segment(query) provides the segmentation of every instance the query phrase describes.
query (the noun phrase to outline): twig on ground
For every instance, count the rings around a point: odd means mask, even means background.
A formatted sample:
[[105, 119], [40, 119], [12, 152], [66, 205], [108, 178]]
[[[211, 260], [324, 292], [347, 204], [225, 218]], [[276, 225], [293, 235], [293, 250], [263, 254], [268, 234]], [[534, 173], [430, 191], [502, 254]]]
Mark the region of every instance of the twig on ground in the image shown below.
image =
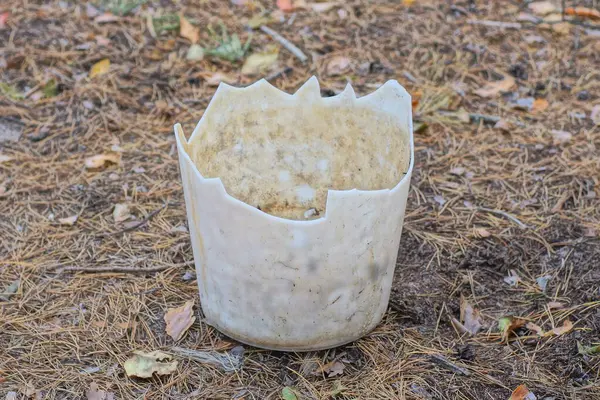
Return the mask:
[[468, 24], [475, 25], [480, 25], [489, 27], [493, 27], [505, 29], [521, 29], [523, 24], [517, 23], [499, 21], [479, 20], [467, 20]]
[[284, 68], [274, 72], [269, 75], [265, 77], [265, 80], [270, 81], [276, 79], [281, 76], [289, 73], [294, 70], [293, 69], [292, 67], [286, 67]]
[[528, 226], [512, 215], [509, 214], [503, 211], [480, 207], [478, 210], [502, 216], [517, 224], [520, 227], [524, 229], [529, 227]]
[[194, 265], [194, 260], [176, 264], [166, 264], [147, 267], [131, 267], [111, 266], [89, 267], [68, 266], [60, 268], [55, 272], [60, 275], [64, 272], [83, 272], [94, 273], [111, 272], [134, 273], [143, 273], [156, 272], [172, 268], [179, 268], [187, 266]]
[[456, 373], [466, 376], [470, 376], [471, 372], [466, 369], [455, 364], [442, 355], [436, 354], [432, 354], [434, 355], [430, 355], [430, 360], [439, 365]]
[[301, 50], [288, 40], [286, 39], [277, 32], [270, 28], [266, 26], [262, 25], [260, 28], [261, 30], [271, 36], [275, 40], [277, 41], [295, 56], [303, 63], [304, 63], [309, 59]]

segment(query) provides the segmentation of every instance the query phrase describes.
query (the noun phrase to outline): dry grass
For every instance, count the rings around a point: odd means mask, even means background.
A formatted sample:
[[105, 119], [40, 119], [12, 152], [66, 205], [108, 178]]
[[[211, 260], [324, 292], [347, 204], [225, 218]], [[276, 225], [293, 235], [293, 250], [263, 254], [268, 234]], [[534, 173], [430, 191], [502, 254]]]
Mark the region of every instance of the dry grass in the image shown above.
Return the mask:
[[[0, 153], [13, 159], [0, 164], [0, 183], [8, 190], [0, 200], [0, 289], [20, 279], [18, 292], [0, 301], [0, 399], [9, 391], [26, 392], [29, 385], [44, 398], [82, 398], [92, 382], [122, 398], [217, 398], [278, 399], [284, 386], [294, 386], [304, 398], [329, 399], [337, 387], [341, 399], [506, 399], [517, 385], [524, 383], [540, 398], [600, 399], [600, 357], [579, 355], [576, 342], [587, 345], [600, 341], [600, 204], [600, 128], [589, 119], [593, 106], [600, 104], [599, 62], [600, 40], [585, 32], [590, 27], [572, 23], [566, 35], [526, 22], [519, 31], [466, 24], [469, 19], [513, 22], [522, 6], [518, 1], [476, 2], [417, 2], [410, 9], [395, 1], [352, 1], [321, 14], [299, 10], [291, 22], [270, 24], [310, 56], [305, 66], [282, 48], [279, 66], [293, 68], [271, 80], [276, 86], [291, 92], [313, 74], [319, 75], [325, 95], [340, 91], [349, 79], [362, 95], [388, 79], [398, 79], [410, 92], [422, 94], [415, 117], [429, 126], [416, 135], [416, 164], [390, 310], [381, 325], [367, 337], [340, 349], [302, 354], [289, 354], [246, 348], [243, 369], [228, 374], [213, 366], [181, 358], [177, 374], [145, 380], [127, 378], [121, 365], [134, 349], [167, 351], [174, 346], [220, 352], [238, 345], [199, 321], [177, 345], [166, 335], [163, 316], [167, 309], [197, 298], [196, 282], [182, 277], [192, 269], [189, 236], [183, 227], [186, 223], [172, 125], [179, 120], [190, 133], [215, 89], [204, 82], [213, 71], [225, 72], [244, 85], [256, 79], [239, 76], [240, 64], [210, 59], [195, 63], [184, 60], [189, 43], [172, 32], [153, 40], [145, 26], [146, 5], [114, 23], [98, 24], [85, 16], [85, 6], [53, 1], [42, 6], [18, 1], [5, 2], [0, 10], [11, 10], [7, 28], [0, 30], [1, 81], [28, 95], [22, 101], [0, 96], [0, 116], [23, 123], [23, 137], [17, 142], [4, 142]], [[227, 1], [211, 0], [153, 4], [154, 12], [183, 13], [200, 27], [222, 21], [245, 42], [244, 22], [257, 11]], [[516, 93], [548, 100], [549, 108], [537, 114], [511, 109], [509, 95], [483, 99], [472, 93], [486, 83], [511, 73], [517, 76]], [[539, 339], [522, 330], [501, 345], [495, 322], [505, 314], [528, 318], [548, 330], [570, 319], [575, 330], [561, 336]], [[457, 332], [449, 321], [458, 316], [461, 293], [482, 313], [483, 330], [473, 338]], [[112, 145], [120, 147], [121, 163], [94, 172], [84, 169], [85, 157], [113, 152]], [[469, 113], [496, 116], [514, 124], [507, 132], [482, 121], [461, 122], [452, 115], [460, 106]], [[128, 203], [140, 226], [115, 225], [111, 214], [115, 203]], [[327, 62], [338, 54], [352, 60], [350, 71], [341, 76], [327, 76]], [[59, 84], [56, 97], [37, 99], [31, 89], [53, 78]], [[330, 378], [313, 371], [333, 359], [346, 364], [342, 375]], [[111, 72], [91, 80], [85, 77], [91, 66], [103, 58], [111, 58]], [[254, 52], [274, 42], [269, 36], [256, 31], [252, 46]], [[553, 143], [552, 129], [570, 131], [572, 139], [563, 144]], [[513, 269], [522, 280], [512, 288], [502, 281]], [[543, 293], [535, 281], [544, 274], [552, 277]], [[59, 225], [58, 218], [80, 216], [74, 226]], [[561, 310], [546, 307], [552, 300], [566, 304]], [[97, 37], [109, 38], [108, 46], [99, 46]], [[209, 41], [208, 32], [202, 28], [201, 41]], [[253, 1], [272, 8], [274, 1]], [[527, 44], [537, 35], [543, 42]]]

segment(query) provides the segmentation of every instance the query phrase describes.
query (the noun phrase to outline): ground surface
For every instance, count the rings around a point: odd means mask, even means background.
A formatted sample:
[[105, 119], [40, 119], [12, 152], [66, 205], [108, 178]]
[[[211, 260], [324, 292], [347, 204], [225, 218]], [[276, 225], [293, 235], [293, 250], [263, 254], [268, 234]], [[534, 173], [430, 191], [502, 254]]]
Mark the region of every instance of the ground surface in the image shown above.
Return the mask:
[[[319, 75], [324, 95], [336, 94], [351, 80], [359, 95], [368, 93], [388, 79], [398, 79], [418, 99], [414, 118], [424, 124], [416, 134], [416, 164], [390, 308], [379, 328], [363, 339], [338, 349], [302, 354], [287, 354], [246, 347], [243, 368], [230, 374], [217, 366], [180, 357], [176, 373], [144, 380], [127, 377], [121, 364], [136, 350], [173, 350], [174, 342], [165, 332], [164, 313], [193, 298], [198, 319], [176, 346], [194, 350], [225, 352], [237, 345], [202, 322], [188, 236], [172, 127], [179, 120], [189, 135], [215, 89], [210, 83], [224, 73], [235, 84], [248, 84], [257, 78], [241, 75], [241, 64], [208, 57], [201, 61], [186, 61], [190, 41], [169, 30], [153, 39], [144, 16], [182, 13], [200, 29], [200, 44], [212, 43], [206, 26], [224, 24], [245, 41], [249, 33], [243, 26], [264, 7], [275, 12], [274, 1], [254, 1], [248, 6], [213, 0], [196, 2], [159, 2], [136, 9], [115, 21], [104, 23], [95, 10], [67, 2], [3, 2], [0, 12], [10, 11], [0, 30], [1, 119], [4, 137], [22, 129], [20, 140], [0, 142], [0, 288], [6, 288], [0, 303], [0, 399], [11, 391], [39, 398], [84, 398], [93, 382], [117, 398], [215, 398], [278, 399], [285, 385], [295, 389], [299, 398], [507, 399], [517, 386], [524, 383], [540, 399], [600, 399], [600, 356], [579, 354], [577, 344], [589, 346], [600, 341], [600, 180], [600, 128], [591, 117], [600, 100], [600, 39], [590, 22], [549, 25], [524, 21], [519, 29], [469, 24], [467, 20], [515, 22], [520, 10], [534, 16], [521, 1], [416, 2], [410, 7], [398, 1], [349, 2], [326, 11], [298, 10], [268, 24], [308, 54], [306, 65], [281, 47], [277, 64], [263, 74], [283, 90], [294, 91], [312, 74]], [[497, 319], [508, 315], [526, 318], [546, 331], [570, 321], [575, 326], [566, 333], [539, 338], [532, 329], [518, 328], [502, 344]], [[459, 318], [461, 294], [481, 315], [481, 330], [473, 337], [450, 320]], [[102, 153], [121, 158], [99, 169], [85, 169], [85, 159]], [[257, 30], [249, 52], [256, 53], [279, 43]], [[480, 88], [503, 77], [516, 80], [501, 92], [476, 94]], [[118, 224], [112, 212], [116, 203], [128, 204], [133, 217]], [[104, 58], [110, 59], [109, 72], [89, 78], [90, 67]], [[518, 110], [511, 103], [529, 96], [539, 100], [534, 110]], [[345, 367], [339, 376], [317, 368], [335, 359]], [[512, 274], [521, 279], [514, 287], [503, 281]], [[548, 276], [545, 292], [535, 279]], [[72, 226], [61, 218], [79, 216]]]

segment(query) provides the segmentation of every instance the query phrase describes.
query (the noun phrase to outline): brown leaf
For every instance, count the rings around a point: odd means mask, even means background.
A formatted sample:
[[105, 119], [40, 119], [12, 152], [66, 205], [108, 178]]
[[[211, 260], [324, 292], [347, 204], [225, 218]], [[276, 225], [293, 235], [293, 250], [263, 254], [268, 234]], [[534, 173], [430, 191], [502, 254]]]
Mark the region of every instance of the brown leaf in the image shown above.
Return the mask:
[[536, 99], [533, 103], [533, 105], [531, 111], [533, 113], [538, 113], [545, 110], [549, 106], [549, 102], [547, 100], [543, 99], [539, 98], [541, 99]]
[[349, 58], [344, 56], [334, 56], [328, 63], [326, 67], [326, 73], [331, 76], [340, 75], [346, 72], [350, 69], [351, 62]]
[[594, 20], [600, 20], [600, 11], [591, 8], [581, 7], [566, 7], [565, 10], [565, 14], [570, 15], [586, 18]]
[[507, 76], [502, 80], [488, 83], [483, 87], [474, 91], [474, 93], [481, 97], [493, 97], [499, 94], [499, 93], [508, 91], [514, 86], [515, 82], [514, 78]]
[[180, 13], [180, 36], [189, 40], [190, 40], [193, 45], [199, 41], [200, 33], [199, 29], [194, 26]]
[[342, 375], [344, 370], [345, 366], [342, 362], [335, 360], [325, 364], [321, 367], [317, 369], [316, 374], [321, 374], [325, 373], [328, 374], [328, 377], [334, 377], [332, 376]]
[[463, 325], [468, 332], [474, 335], [481, 329], [480, 312], [472, 307], [465, 298], [465, 297], [461, 295], [460, 314], [460, 319]]
[[196, 318], [193, 314], [193, 309], [194, 301], [190, 300], [182, 306], [178, 308], [171, 309], [165, 314], [164, 319], [167, 325], [166, 328], [166, 332], [177, 342], [192, 325]]
[[91, 68], [89, 73], [89, 77], [92, 78], [106, 74], [109, 71], [110, 67], [110, 59], [106, 58], [100, 61], [96, 62]]
[[120, 160], [118, 155], [112, 154], [102, 154], [90, 157], [85, 160], [85, 167], [88, 169], [95, 169], [103, 167], [109, 164], [118, 164]]
[[557, 7], [550, 1], [537, 1], [529, 4], [528, 7], [531, 11], [538, 15], [544, 15], [552, 13], [559, 11]]
[[505, 119], [499, 119], [494, 125], [494, 129], [498, 129], [503, 131], [505, 132], [509, 132], [515, 128], [514, 124], [509, 121]]
[[131, 377], [150, 378], [155, 373], [159, 375], [167, 375], [176, 371], [178, 363], [177, 361], [169, 361], [173, 358], [168, 354], [158, 350], [148, 353], [140, 351], [134, 351], [134, 355], [124, 362], [124, 368], [127, 375]]
[[531, 392], [529, 390], [525, 385], [519, 385], [513, 392], [510, 397], [509, 400], [535, 400], [536, 396]]
[[117, 203], [119, 204], [115, 204], [113, 211], [113, 218], [116, 223], [124, 222], [125, 221], [132, 217], [132, 216], [129, 211], [129, 207], [127, 204]]
[[545, 336], [552, 336], [554, 335], [559, 336], [565, 334], [569, 332], [573, 329], [573, 325], [571, 321], [569, 320], [565, 320], [562, 326], [556, 327], [546, 333]]
[[294, 9], [294, 4], [293, 6], [292, 0], [277, 0], [276, 3], [277, 7], [281, 10], [285, 12], [292, 12]]
[[531, 331], [535, 332], [537, 335], [542, 336], [544, 335], [544, 332], [542, 328], [538, 325], [534, 323], [530, 322], [529, 322], [524, 326]]
[[502, 334], [502, 342], [506, 342], [511, 334], [517, 329], [523, 327], [527, 322], [526, 320], [516, 317], [503, 317], [498, 321], [498, 326]]
[[58, 221], [61, 225], [71, 226], [74, 225], [78, 218], [78, 215], [74, 215], [72, 216], [63, 218], [59, 218]]

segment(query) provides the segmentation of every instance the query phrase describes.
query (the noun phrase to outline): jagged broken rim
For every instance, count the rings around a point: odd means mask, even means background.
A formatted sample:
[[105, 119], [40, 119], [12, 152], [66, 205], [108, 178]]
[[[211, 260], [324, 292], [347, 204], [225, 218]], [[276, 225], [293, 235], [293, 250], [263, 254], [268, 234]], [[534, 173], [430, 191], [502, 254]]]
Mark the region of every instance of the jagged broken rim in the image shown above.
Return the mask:
[[[357, 97], [350, 83], [339, 95], [328, 97], [321, 97], [320, 86], [317, 77], [313, 76], [294, 93], [290, 94], [277, 88], [264, 79], [258, 81], [246, 87], [235, 87], [221, 82], [189, 140], [186, 140], [181, 124], [175, 124], [174, 129], [179, 151], [186, 160], [193, 165], [194, 172], [201, 181], [215, 183], [221, 188], [227, 199], [233, 203], [259, 215], [264, 215], [276, 221], [292, 222], [302, 224], [317, 224], [326, 221], [331, 202], [337, 195], [352, 193], [359, 193], [377, 196], [394, 193], [410, 179], [414, 165], [414, 148], [411, 95], [395, 80], [389, 80], [373, 92], [361, 97]], [[293, 100], [314, 103], [320, 102], [324, 105], [330, 106], [335, 105], [348, 107], [357, 106], [367, 106], [377, 111], [396, 117], [399, 121], [399, 130], [408, 136], [409, 152], [408, 168], [396, 185], [391, 188], [375, 189], [336, 189], [328, 188], [325, 209], [320, 218], [308, 220], [297, 220], [271, 214], [251, 205], [229, 193], [220, 177], [205, 178], [188, 152], [189, 148], [201, 139], [207, 124], [206, 120], [214, 113], [223, 112], [217, 108], [217, 102], [232, 96], [257, 92], [262, 92], [274, 99], [285, 101]]]

